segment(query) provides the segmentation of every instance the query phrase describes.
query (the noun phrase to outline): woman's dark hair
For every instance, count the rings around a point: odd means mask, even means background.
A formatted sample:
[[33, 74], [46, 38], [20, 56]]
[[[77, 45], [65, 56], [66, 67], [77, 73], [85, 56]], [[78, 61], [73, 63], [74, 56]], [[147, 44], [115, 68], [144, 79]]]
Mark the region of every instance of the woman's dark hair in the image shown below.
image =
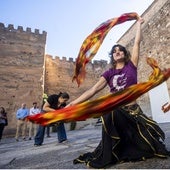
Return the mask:
[[60, 96], [58, 97], [61, 97], [65, 99], [69, 99], [70, 98], [68, 93], [64, 92], [62, 93], [61, 91], [58, 95]]
[[6, 112], [4, 107], [0, 107], [2, 110], [1, 114], [5, 115], [3, 116], [7, 115], [7, 112]]
[[5, 113], [5, 111], [4, 107], [0, 107], [2, 109], [2, 113]]
[[127, 63], [129, 61], [130, 57], [130, 52], [126, 50], [127, 49], [123, 46], [119, 44], [117, 44], [113, 46], [109, 54], [110, 58], [110, 64], [114, 67], [116, 63], [113, 57], [113, 53], [114, 53], [116, 47], [117, 47], [121, 50], [119, 51], [123, 51], [125, 56], [125, 63]]

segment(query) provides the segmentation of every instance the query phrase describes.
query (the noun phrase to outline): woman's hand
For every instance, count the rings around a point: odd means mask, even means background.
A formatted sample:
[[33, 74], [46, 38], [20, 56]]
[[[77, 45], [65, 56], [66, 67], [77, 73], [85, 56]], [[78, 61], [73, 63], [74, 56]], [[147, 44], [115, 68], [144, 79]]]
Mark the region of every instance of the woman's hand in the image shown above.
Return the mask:
[[139, 17], [137, 21], [137, 23], [142, 24], [144, 23], [144, 19], [141, 17]]
[[165, 103], [162, 107], [162, 111], [165, 113], [169, 111], [170, 109], [170, 102], [168, 103], [169, 102]]

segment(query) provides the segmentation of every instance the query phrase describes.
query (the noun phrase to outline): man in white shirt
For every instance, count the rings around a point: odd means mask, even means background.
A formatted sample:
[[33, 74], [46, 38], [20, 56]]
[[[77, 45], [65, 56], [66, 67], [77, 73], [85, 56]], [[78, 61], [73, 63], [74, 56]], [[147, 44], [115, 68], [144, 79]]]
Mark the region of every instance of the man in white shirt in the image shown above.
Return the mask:
[[[29, 140], [33, 139], [32, 138], [32, 132], [34, 132], [34, 137], [35, 137], [37, 130], [37, 124], [33, 123], [34, 122], [29, 122]], [[34, 115], [41, 112], [40, 111], [40, 110], [37, 105], [37, 102], [33, 102], [33, 107], [31, 108], [30, 109], [29, 115]]]

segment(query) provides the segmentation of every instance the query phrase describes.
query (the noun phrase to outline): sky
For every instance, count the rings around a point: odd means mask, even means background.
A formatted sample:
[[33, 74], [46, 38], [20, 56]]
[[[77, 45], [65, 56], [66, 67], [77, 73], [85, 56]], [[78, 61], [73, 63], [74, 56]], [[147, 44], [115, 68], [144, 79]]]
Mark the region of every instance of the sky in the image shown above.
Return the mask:
[[[35, 29], [39, 29], [42, 35], [43, 30], [47, 32], [47, 36], [45, 49], [45, 53], [54, 56], [52, 57], [58, 56], [61, 58], [63, 57], [76, 59], [78, 55], [81, 46], [86, 37], [97, 27], [102, 23], [109, 19], [117, 17], [124, 13], [133, 12], [137, 12], [140, 16], [151, 5], [154, 0], [1, 0], [0, 5], [0, 22], [5, 24], [6, 27], [9, 24], [13, 24], [16, 30], [19, 26], [23, 26], [24, 31], [28, 27], [30, 27], [33, 33]], [[128, 21], [128, 22], [115, 26], [111, 30], [107, 35], [103, 43], [94, 58], [94, 60], [105, 60], [109, 61], [108, 54], [111, 48], [128, 29], [136, 21]]]

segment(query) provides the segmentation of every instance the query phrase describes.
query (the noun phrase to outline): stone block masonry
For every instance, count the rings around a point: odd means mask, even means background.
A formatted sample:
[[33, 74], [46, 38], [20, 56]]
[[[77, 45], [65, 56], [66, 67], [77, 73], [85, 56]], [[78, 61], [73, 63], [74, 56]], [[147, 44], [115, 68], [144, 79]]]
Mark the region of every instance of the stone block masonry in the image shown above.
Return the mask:
[[[45, 50], [46, 38], [46, 34], [45, 30], [41, 35], [37, 29], [36, 29], [34, 33], [28, 27], [25, 32], [20, 25], [16, 30], [12, 24], [5, 27], [3, 23], [0, 23], [0, 63], [1, 61], [0, 70], [0, 82], [1, 102], [1, 106], [5, 107], [8, 114], [9, 121], [9, 125], [5, 129], [5, 135], [14, 135], [16, 128], [16, 119], [15, 117], [17, 109], [21, 107], [21, 103], [25, 102], [27, 104], [28, 108], [32, 107], [32, 102], [37, 101], [41, 108], [42, 102], [42, 97], [43, 91], [49, 95], [55, 93], [66, 91], [70, 94], [71, 100], [77, 97], [84, 91], [92, 86], [103, 71], [107, 65], [107, 61], [94, 61], [94, 63], [89, 63], [87, 66], [87, 77], [84, 84], [78, 89], [76, 82], [72, 83], [72, 78], [74, 70], [74, 61], [71, 57], [68, 61], [64, 56], [61, 60], [59, 57], [55, 57], [55, 59], [51, 56], [44, 54]], [[103, 93], [99, 95], [103, 95], [104, 91]]]
[[0, 83], [0, 92], [1, 96], [0, 101], [0, 105], [4, 107], [8, 113], [9, 125], [5, 129], [5, 134], [14, 134], [16, 126], [16, 121], [15, 114], [17, 110], [21, 105], [24, 101], [27, 104], [28, 108], [32, 107], [32, 102], [37, 101], [41, 106], [42, 102], [42, 98], [43, 88], [42, 89], [43, 81], [43, 75], [44, 55], [46, 40], [46, 33], [44, 30], [42, 34], [40, 34], [38, 29], [34, 30], [36, 31], [32, 33], [30, 28], [26, 28], [26, 31], [23, 30], [23, 27], [19, 26], [15, 30], [13, 25], [9, 24], [6, 28], [3, 23], [0, 23]]
[[[72, 100], [76, 98], [85, 91], [94, 85], [97, 81], [102, 73], [107, 69], [108, 65], [107, 61], [96, 61], [88, 63], [86, 67], [86, 77], [83, 83], [82, 83], [79, 88], [76, 82], [72, 82], [72, 78], [74, 73], [75, 62], [71, 57], [68, 61], [64, 56], [61, 60], [58, 56], [54, 58], [50, 55], [46, 55], [45, 58], [45, 82], [44, 91], [49, 95], [55, 93], [66, 91], [71, 94], [70, 95], [70, 100]], [[96, 96], [100, 96], [107, 93], [108, 89], [100, 93]]]

